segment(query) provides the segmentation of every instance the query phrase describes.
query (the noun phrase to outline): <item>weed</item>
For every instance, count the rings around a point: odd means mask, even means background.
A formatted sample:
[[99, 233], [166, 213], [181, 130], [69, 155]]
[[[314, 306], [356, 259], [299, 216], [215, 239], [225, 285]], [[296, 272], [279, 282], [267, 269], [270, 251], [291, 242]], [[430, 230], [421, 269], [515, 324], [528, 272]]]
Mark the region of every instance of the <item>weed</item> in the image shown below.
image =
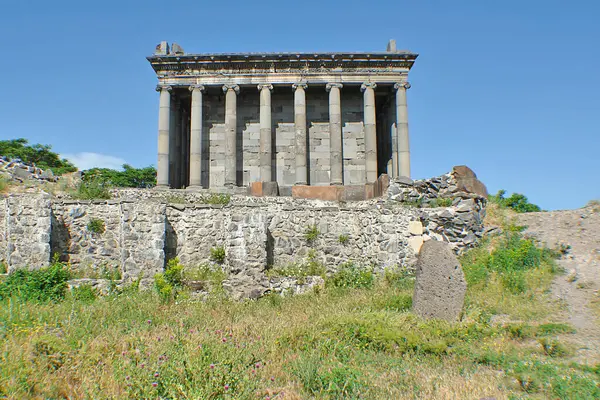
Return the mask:
[[453, 202], [453, 198], [443, 198], [439, 197], [428, 201], [427, 206], [432, 208], [443, 207], [448, 207], [452, 206]]
[[317, 227], [316, 225], [311, 225], [306, 228], [306, 230], [304, 236], [306, 240], [310, 243], [312, 243], [317, 239], [320, 234], [320, 232]]
[[184, 196], [180, 195], [169, 194], [166, 198], [167, 203], [172, 204], [182, 204], [186, 203], [186, 200]]
[[543, 350], [545, 354], [552, 357], [559, 356], [565, 354], [565, 349], [557, 340], [550, 338], [543, 337], [543, 338], [538, 339], [538, 343], [541, 345]]
[[269, 270], [267, 274], [271, 277], [280, 276], [303, 278], [310, 276], [325, 276], [326, 269], [325, 267], [318, 258], [316, 250], [312, 249], [308, 253], [306, 259], [301, 262], [288, 265], [283, 267], [273, 268]]
[[220, 284], [226, 279], [227, 275], [220, 267], [216, 268], [208, 264], [202, 264], [194, 268], [188, 268], [184, 269], [183, 274], [184, 281], [206, 281], [210, 282], [214, 284]]
[[520, 374], [516, 376], [517, 381], [519, 384], [520, 388], [524, 391], [528, 393], [533, 393], [537, 391], [538, 391], [539, 385], [531, 375], [524, 374]]
[[105, 225], [104, 221], [101, 219], [95, 218], [91, 218], [87, 225], [87, 230], [90, 232], [98, 234], [102, 234], [104, 233], [106, 228]]
[[218, 246], [210, 249], [210, 259], [215, 262], [219, 264], [223, 264], [225, 262], [226, 256], [225, 248], [222, 246]]
[[0, 261], [0, 274], [6, 274], [8, 272], [8, 268], [6, 263], [4, 261]]
[[222, 193], [212, 193], [208, 196], [204, 196], [201, 198], [201, 202], [205, 204], [220, 205], [226, 205], [230, 203], [231, 199], [231, 195]]
[[349, 240], [349, 236], [346, 234], [340, 234], [338, 238], [338, 242], [341, 244], [347, 244]]
[[340, 265], [335, 273], [327, 279], [327, 285], [334, 287], [365, 288], [372, 287], [375, 276], [371, 267], [366, 267], [358, 266], [351, 262], [347, 262]]
[[164, 272], [156, 274], [154, 278], [155, 287], [162, 301], [168, 301], [174, 299], [177, 295], [179, 290], [183, 284], [183, 276], [182, 272], [184, 268], [180, 263], [178, 258], [175, 258], [168, 261], [167, 266]]
[[90, 181], [88, 182], [81, 182], [78, 186], [76, 191], [71, 191], [70, 193], [73, 198], [83, 200], [106, 199], [110, 199], [111, 195], [109, 190], [110, 188], [109, 186], [95, 181]]
[[10, 180], [6, 177], [4, 175], [0, 175], [0, 193], [4, 193], [8, 188], [10, 185]]
[[96, 300], [98, 296], [97, 290], [93, 288], [90, 284], [85, 284], [71, 289], [71, 293], [74, 299], [80, 301], [85, 304], [89, 304]]

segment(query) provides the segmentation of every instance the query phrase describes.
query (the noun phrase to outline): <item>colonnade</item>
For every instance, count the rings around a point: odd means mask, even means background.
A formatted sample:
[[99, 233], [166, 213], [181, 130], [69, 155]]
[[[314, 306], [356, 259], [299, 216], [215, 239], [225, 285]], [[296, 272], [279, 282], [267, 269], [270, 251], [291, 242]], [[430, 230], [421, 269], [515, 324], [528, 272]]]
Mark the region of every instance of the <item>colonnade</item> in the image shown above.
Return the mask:
[[[176, 150], [169, 147], [178, 144], [170, 139], [177, 127], [172, 126], [177, 123], [172, 116], [171, 103], [172, 86], [159, 85], [156, 90], [160, 92], [159, 108], [158, 137], [157, 186], [162, 187], [169, 187], [169, 153]], [[188, 175], [190, 188], [201, 188], [202, 164], [201, 160], [203, 136], [202, 105], [205, 86], [197, 84], [189, 86], [191, 94], [190, 139], [185, 150], [189, 157], [189, 168]], [[324, 87], [329, 93], [330, 174], [330, 185], [343, 185], [343, 166], [341, 97], [342, 83], [332, 82]], [[410, 154], [407, 112], [406, 91], [411, 86], [407, 81], [393, 85], [396, 92], [396, 136], [391, 140], [395, 144], [392, 159], [392, 176], [403, 176], [410, 177]], [[309, 85], [305, 82], [299, 82], [292, 85], [294, 92], [295, 166], [296, 185], [306, 185], [308, 181], [307, 160], [307, 139], [306, 90]], [[238, 84], [224, 84], [221, 88], [225, 94], [225, 187], [232, 187], [236, 185], [236, 174], [237, 154], [236, 150], [237, 108], [237, 96], [241, 90]], [[376, 83], [366, 82], [359, 87], [363, 93], [365, 149], [365, 182], [374, 182], [378, 179], [377, 160], [377, 146], [375, 96]], [[257, 87], [260, 93], [260, 147], [259, 151], [260, 169], [260, 180], [266, 182], [272, 180], [271, 145], [272, 134], [271, 95], [273, 84], [259, 84]]]

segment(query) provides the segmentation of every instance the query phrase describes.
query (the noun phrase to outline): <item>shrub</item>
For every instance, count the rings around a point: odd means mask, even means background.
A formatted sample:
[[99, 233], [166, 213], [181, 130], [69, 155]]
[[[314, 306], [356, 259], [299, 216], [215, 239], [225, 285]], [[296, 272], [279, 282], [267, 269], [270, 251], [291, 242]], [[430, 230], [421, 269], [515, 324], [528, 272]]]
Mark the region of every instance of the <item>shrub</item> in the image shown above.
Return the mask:
[[340, 234], [338, 238], [339, 243], [342, 244], [346, 244], [349, 240], [349, 236], [346, 234]]
[[36, 270], [18, 269], [10, 273], [3, 282], [0, 282], [0, 300], [12, 297], [16, 297], [26, 301], [44, 302], [51, 301], [55, 302], [64, 299], [67, 288], [67, 282], [71, 276], [69, 270], [60, 262], [54, 261], [50, 266]]
[[307, 227], [305, 234], [305, 239], [309, 242], [314, 242], [318, 237], [320, 233], [316, 225], [312, 225]]
[[90, 232], [99, 234], [103, 234], [105, 231], [105, 224], [103, 220], [101, 219], [95, 218], [91, 218], [87, 225], [87, 230]]
[[105, 186], [125, 187], [142, 188], [148, 188], [156, 186], [156, 170], [153, 166], [142, 168], [136, 168], [124, 163], [122, 171], [105, 168], [94, 168], [84, 171], [82, 178], [84, 182], [99, 184]]
[[184, 266], [181, 265], [178, 258], [175, 258], [168, 261], [166, 269], [163, 273], [159, 273], [154, 276], [154, 280], [155, 288], [162, 301], [169, 301], [176, 297], [183, 284], [183, 273]]
[[496, 195], [492, 195], [488, 196], [488, 200], [493, 203], [495, 203], [502, 207], [509, 208], [519, 213], [533, 212], [537, 212], [542, 211], [540, 207], [534, 204], [530, 203], [525, 195], [517, 193], [513, 193], [510, 197], [506, 198], [505, 196], [506, 192], [505, 190], [499, 190]]
[[328, 278], [327, 284], [334, 287], [371, 288], [375, 277], [371, 267], [360, 267], [351, 262], [347, 262], [339, 266], [338, 271]]
[[210, 249], [210, 259], [215, 262], [219, 264], [223, 264], [225, 260], [226, 256], [225, 248], [222, 246], [217, 246], [219, 247], [214, 247]]
[[83, 200], [106, 199], [110, 199], [111, 195], [109, 189], [105, 184], [94, 181], [90, 182], [81, 182], [78, 186], [76, 191], [71, 193], [71, 196], [77, 199]]

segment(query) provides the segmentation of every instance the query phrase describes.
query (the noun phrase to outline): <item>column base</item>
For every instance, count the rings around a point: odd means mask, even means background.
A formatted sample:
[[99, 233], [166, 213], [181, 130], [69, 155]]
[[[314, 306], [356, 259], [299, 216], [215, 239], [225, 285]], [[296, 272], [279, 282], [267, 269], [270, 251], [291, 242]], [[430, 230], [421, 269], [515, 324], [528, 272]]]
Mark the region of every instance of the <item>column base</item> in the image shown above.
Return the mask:
[[152, 189], [157, 190], [169, 190], [171, 189], [169, 185], [161, 184], [162, 185], [157, 185]]
[[278, 182], [274, 181], [267, 181], [263, 182], [259, 181], [257, 182], [253, 182], [249, 185], [248, 190], [249, 195], [260, 197], [265, 196], [279, 196], [279, 189]]
[[186, 187], [185, 190], [192, 191], [199, 191], [203, 190], [203, 187], [200, 185], [193, 185]]

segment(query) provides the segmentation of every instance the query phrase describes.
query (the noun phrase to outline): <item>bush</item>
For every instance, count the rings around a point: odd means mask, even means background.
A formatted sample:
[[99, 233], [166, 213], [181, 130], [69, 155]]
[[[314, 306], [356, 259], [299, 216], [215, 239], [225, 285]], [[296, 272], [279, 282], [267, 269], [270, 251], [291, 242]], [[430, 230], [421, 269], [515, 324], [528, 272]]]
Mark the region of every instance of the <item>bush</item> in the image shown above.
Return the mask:
[[175, 258], [168, 261], [165, 272], [156, 274], [154, 278], [155, 287], [162, 301], [167, 301], [171, 300], [177, 296], [178, 292], [183, 287], [183, 272], [184, 266], [180, 263], [178, 258]]
[[99, 234], [103, 234], [105, 231], [105, 224], [103, 220], [101, 219], [93, 218], [88, 222], [87, 226], [87, 230], [90, 232]]
[[553, 269], [554, 264], [555, 252], [549, 249], [537, 247], [532, 239], [524, 239], [517, 228], [509, 229], [489, 253], [485, 248], [485, 244], [478, 248], [470, 250], [460, 259], [465, 275], [468, 284], [487, 283], [492, 273], [497, 274], [505, 288], [513, 293], [524, 293], [527, 288], [524, 272], [540, 267], [544, 264], [550, 265]]
[[43, 302], [52, 301], [56, 302], [64, 299], [67, 288], [67, 282], [71, 276], [70, 271], [60, 262], [54, 261], [52, 265], [36, 270], [18, 269], [10, 273], [3, 282], [0, 282], [0, 300], [15, 297], [27, 301]]
[[334, 287], [370, 288], [373, 285], [375, 277], [371, 267], [360, 267], [351, 262], [347, 262], [339, 266], [339, 270], [327, 279], [327, 284]]
[[0, 155], [13, 159], [20, 159], [23, 163], [34, 165], [42, 169], [49, 169], [55, 174], [60, 175], [69, 172], [73, 172], [78, 169], [69, 161], [65, 159], [61, 159], [59, 155], [51, 150], [51, 146], [38, 144], [28, 145], [28, 140], [20, 138], [9, 140], [0, 140]]
[[94, 168], [84, 171], [82, 178], [84, 182], [98, 184], [104, 186], [143, 188], [148, 188], [156, 186], [156, 170], [153, 166], [142, 168], [135, 168], [127, 164], [123, 164], [123, 171], [121, 171], [105, 168]]
[[497, 204], [502, 207], [506, 208], [510, 208], [519, 213], [533, 212], [537, 212], [542, 211], [540, 207], [534, 204], [530, 203], [525, 195], [517, 193], [513, 193], [509, 198], [505, 198], [506, 190], [499, 190], [496, 195], [489, 195], [488, 200], [493, 203]]
[[225, 260], [226, 256], [225, 249], [223, 246], [217, 246], [219, 247], [214, 247], [210, 249], [210, 259], [215, 262], [219, 264], [223, 264]]

